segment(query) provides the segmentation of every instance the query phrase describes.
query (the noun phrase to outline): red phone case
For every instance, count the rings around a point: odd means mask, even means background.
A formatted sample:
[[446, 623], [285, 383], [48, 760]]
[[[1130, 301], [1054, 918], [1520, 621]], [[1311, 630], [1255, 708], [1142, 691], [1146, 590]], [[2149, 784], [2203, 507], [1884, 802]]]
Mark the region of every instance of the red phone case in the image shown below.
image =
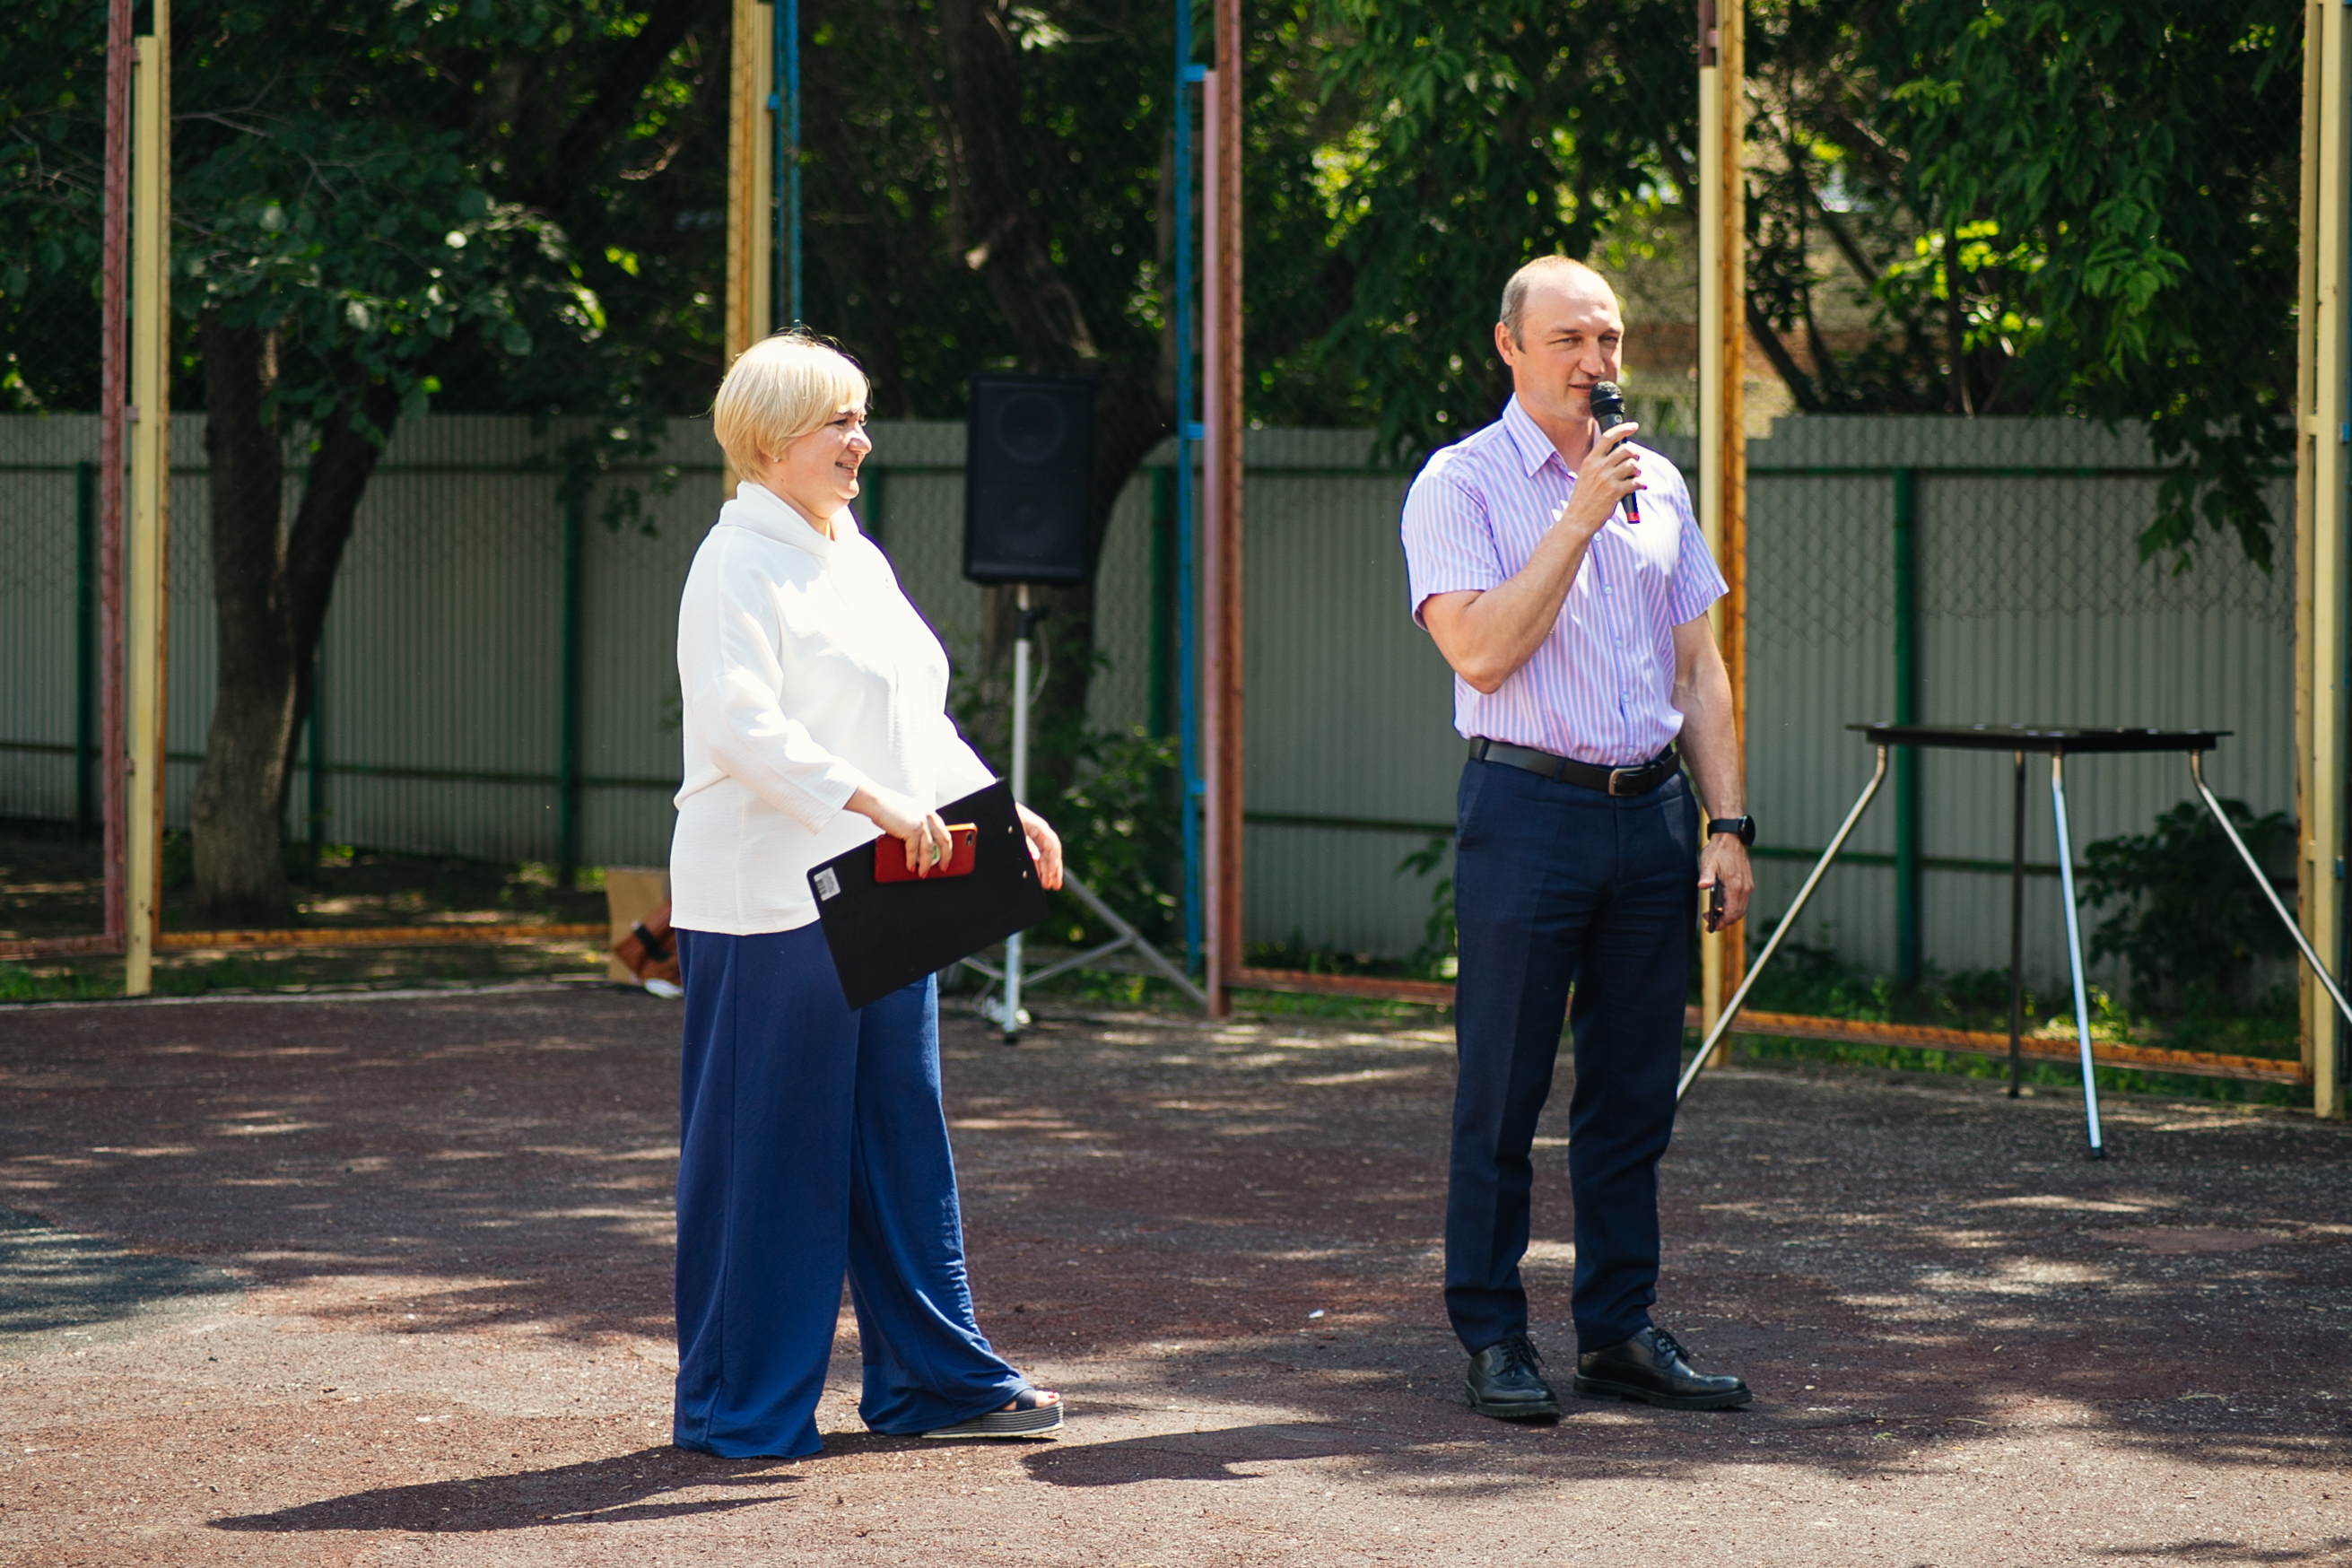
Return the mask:
[[907, 868], [904, 841], [886, 835], [876, 842], [875, 879], [877, 883], [924, 880], [967, 876], [974, 869], [977, 829], [971, 823], [948, 826], [952, 846], [950, 855], [944, 864], [931, 868], [924, 879]]

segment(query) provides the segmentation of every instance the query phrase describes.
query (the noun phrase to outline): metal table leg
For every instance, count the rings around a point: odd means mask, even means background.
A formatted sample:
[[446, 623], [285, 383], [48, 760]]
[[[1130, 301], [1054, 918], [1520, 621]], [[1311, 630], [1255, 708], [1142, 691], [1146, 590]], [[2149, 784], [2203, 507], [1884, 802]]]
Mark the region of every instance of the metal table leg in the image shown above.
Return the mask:
[[1780, 921], [1702, 1043], [1698, 1052], [1681, 1077], [1675, 1095], [1679, 1103], [1727, 1031], [1754, 984], [1788, 933], [1794, 928], [1796, 919], [1881, 785], [1887, 773], [1888, 747], [1878, 744], [1874, 773]]
[[2013, 752], [2013, 826], [2011, 911], [2011, 993], [2009, 1043], [2010, 1098], [2019, 1098], [2021, 1080], [2022, 975], [2021, 968], [2027, 790], [2024, 752]]
[[2348, 1024], [2352, 1024], [2352, 1007], [2305, 938], [2295, 918], [2289, 912], [2201, 776], [2200, 752], [2189, 752], [2189, 767], [2197, 791], [2253, 877], [2314, 973]]
[[2094, 1159], [2105, 1158], [2087, 1012], [2087, 1001], [2079, 918], [2076, 903], [2063, 777], [2063, 752], [2052, 752], [2052, 796], [2080, 1061], [2089, 1154]]

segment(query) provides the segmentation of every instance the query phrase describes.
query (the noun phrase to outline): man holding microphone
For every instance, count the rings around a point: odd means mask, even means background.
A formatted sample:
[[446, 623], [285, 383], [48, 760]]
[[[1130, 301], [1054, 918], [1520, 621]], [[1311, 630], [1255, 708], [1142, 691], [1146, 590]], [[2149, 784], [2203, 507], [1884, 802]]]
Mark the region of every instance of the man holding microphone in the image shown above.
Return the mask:
[[[1471, 1357], [1466, 1387], [1473, 1410], [1506, 1419], [1557, 1417], [1561, 1409], [1530, 1340], [1518, 1267], [1528, 1240], [1532, 1139], [1549, 1090], [1564, 1015], [1572, 1027], [1575, 1073], [1569, 1152], [1576, 1256], [1570, 1306], [1579, 1344], [1575, 1392], [1687, 1409], [1743, 1405], [1751, 1394], [1737, 1376], [1699, 1374], [1650, 1316], [1660, 1259], [1655, 1169], [1671, 1136], [1692, 931], [1701, 896], [1719, 896], [1721, 926], [1743, 918], [1752, 888], [1730, 684], [1706, 614], [1727, 588], [1696, 526], [1686, 489], [1672, 463], [1629, 442], [1636, 426], [1595, 428], [1591, 389], [1618, 377], [1623, 327], [1613, 291], [1583, 263], [1549, 256], [1523, 266], [1506, 287], [1495, 343], [1512, 374], [1515, 393], [1498, 421], [1434, 455], [1412, 485], [1402, 519], [1413, 613], [1454, 671], [1455, 723], [1470, 748], [1457, 798], [1457, 1075], [1445, 1239], [1444, 1293], [1451, 1323]], [[1712, 815], [1702, 826], [1693, 785]]]

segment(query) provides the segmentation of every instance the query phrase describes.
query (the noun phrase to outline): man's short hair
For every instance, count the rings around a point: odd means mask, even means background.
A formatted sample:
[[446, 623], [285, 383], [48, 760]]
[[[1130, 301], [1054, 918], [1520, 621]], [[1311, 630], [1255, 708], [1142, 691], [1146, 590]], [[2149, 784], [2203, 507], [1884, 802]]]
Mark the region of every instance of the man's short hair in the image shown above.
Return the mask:
[[1556, 254], [1536, 258], [1520, 267], [1507, 282], [1502, 295], [1499, 321], [1509, 333], [1514, 345], [1522, 345], [1521, 322], [1528, 293], [1539, 282], [1566, 276], [1588, 277], [1606, 288], [1608, 284], [1596, 270], [1584, 262]]
[[790, 441], [819, 428], [837, 413], [866, 407], [871, 390], [863, 370], [837, 347], [800, 331], [787, 331], [760, 341], [740, 355], [726, 374], [712, 409], [714, 433], [737, 475], [755, 473], [761, 458], [778, 455]]

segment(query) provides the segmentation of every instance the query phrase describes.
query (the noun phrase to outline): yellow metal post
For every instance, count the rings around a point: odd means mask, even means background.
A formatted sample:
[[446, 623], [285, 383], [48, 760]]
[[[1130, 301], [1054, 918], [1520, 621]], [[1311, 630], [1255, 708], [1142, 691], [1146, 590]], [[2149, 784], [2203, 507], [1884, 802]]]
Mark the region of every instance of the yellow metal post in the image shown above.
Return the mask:
[[[773, 90], [772, 6], [764, 0], [734, 0], [732, 11], [725, 296], [725, 354], [727, 364], [772, 331], [773, 221], [773, 112], [769, 106]], [[731, 497], [737, 478], [730, 469], [725, 479], [725, 493]]]
[[134, 40], [131, 214], [131, 477], [122, 561], [124, 585], [125, 745], [127, 755], [126, 898], [127, 906], [125, 993], [136, 996], [152, 991], [153, 947], [159, 931], [166, 649], [166, 546], [168, 532], [169, 0], [153, 0], [153, 33]]
[[[1703, 532], [1730, 588], [1710, 616], [1732, 679], [1735, 721], [1745, 742], [1744, 519], [1745, 453], [1743, 395], [1745, 325], [1744, 218], [1744, 15], [1742, 0], [1699, 0], [1700, 299], [1698, 307], [1700, 519]], [[1710, 1031], [1744, 971], [1744, 927], [1702, 937], [1701, 1028]]]
[[[2347, 226], [2347, 182], [2352, 180], [2351, 53], [2345, 5], [2320, 3], [2307, 16], [2305, 129], [2305, 180], [2301, 376], [2305, 397], [2298, 468], [2297, 605], [2299, 784], [2304, 848], [2299, 879], [2305, 932], [2322, 961], [2339, 968], [2344, 949], [2342, 890], [2346, 801], [2346, 622], [2348, 434], [2352, 429], [2352, 388], [2347, 388], [2347, 277], [2352, 263], [2352, 226]], [[2319, 1115], [2342, 1118], [2346, 1111], [2337, 1017], [2319, 987], [2305, 986], [2304, 1044]]]
[[[2313, 535], [2312, 521], [2316, 363], [2312, 329], [2316, 310], [2317, 202], [2323, 14], [2329, 0], [2306, 0], [2301, 125], [2297, 333], [2296, 462], [2293, 580], [2295, 585], [2294, 725], [2296, 753], [2295, 796], [2298, 826], [2297, 920], [2307, 932], [2323, 887], [2315, 876], [2308, 829], [2313, 792], [2311, 735], [2313, 690], [2311, 682]], [[2328, 1005], [2307, 973], [2298, 969], [2301, 1054], [2306, 1074], [2312, 1065], [2316, 1021], [2313, 1007]]]

